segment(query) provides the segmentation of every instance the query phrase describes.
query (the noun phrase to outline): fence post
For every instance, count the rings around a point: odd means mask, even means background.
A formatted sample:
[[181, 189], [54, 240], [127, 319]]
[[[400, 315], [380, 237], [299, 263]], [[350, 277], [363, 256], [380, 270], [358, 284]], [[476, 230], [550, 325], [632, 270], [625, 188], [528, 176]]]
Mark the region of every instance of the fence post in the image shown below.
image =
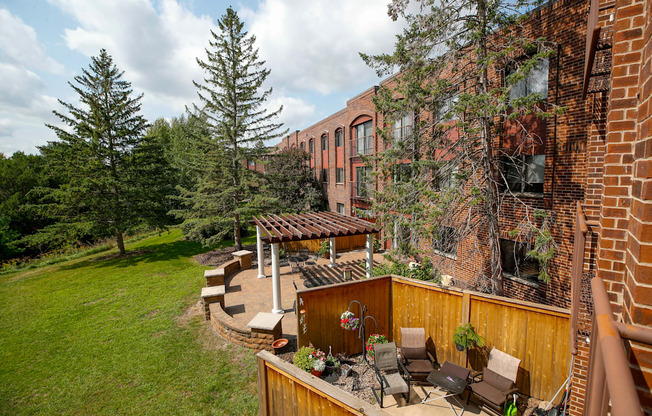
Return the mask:
[[258, 374], [258, 385], [259, 407], [259, 416], [269, 416], [268, 402], [267, 379], [267, 374], [265, 362], [262, 358], [258, 356], [257, 358]]

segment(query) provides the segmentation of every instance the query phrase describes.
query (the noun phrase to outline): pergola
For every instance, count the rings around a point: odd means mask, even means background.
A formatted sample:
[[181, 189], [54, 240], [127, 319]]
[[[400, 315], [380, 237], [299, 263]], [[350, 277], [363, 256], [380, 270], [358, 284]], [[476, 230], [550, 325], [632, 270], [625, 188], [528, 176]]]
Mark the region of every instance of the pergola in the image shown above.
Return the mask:
[[269, 215], [265, 217], [254, 218], [250, 223], [257, 226], [258, 278], [265, 278], [264, 263], [263, 242], [271, 245], [272, 268], [273, 304], [273, 313], [285, 313], [281, 307], [279, 252], [279, 243], [328, 238], [330, 242], [330, 267], [336, 267], [336, 249], [335, 238], [344, 236], [367, 235], [366, 244], [366, 276], [371, 278], [371, 272], [373, 256], [373, 234], [380, 232], [380, 228], [370, 221], [334, 212], [309, 212], [311, 213], [295, 214]]

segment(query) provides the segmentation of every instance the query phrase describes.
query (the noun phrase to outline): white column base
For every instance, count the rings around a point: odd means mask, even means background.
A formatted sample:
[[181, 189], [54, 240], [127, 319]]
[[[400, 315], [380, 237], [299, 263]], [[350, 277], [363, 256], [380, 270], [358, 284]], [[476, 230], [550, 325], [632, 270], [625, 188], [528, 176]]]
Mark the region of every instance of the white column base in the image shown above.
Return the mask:
[[267, 278], [267, 276], [263, 274], [262, 275], [258, 275], [258, 279], [262, 279]]
[[272, 309], [272, 313], [279, 314], [284, 314], [285, 312], [284, 310], [280, 309], [276, 310], [278, 309]]

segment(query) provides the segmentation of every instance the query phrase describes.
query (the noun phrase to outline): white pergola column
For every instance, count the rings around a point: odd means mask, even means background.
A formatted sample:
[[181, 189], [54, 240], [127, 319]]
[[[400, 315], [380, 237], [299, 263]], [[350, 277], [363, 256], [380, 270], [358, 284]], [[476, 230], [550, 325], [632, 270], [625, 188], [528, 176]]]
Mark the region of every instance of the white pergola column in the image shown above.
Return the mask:
[[257, 248], [258, 270], [258, 279], [266, 278], [264, 271], [264, 258], [263, 243], [261, 239], [262, 234], [260, 226], [256, 226], [257, 234]]
[[285, 313], [281, 306], [281, 295], [280, 276], [279, 243], [271, 243], [272, 269], [272, 277], [273, 299], [273, 307], [272, 312], [279, 314]]
[[333, 268], [334, 267], [336, 266], [336, 240], [333, 236], [330, 239], [330, 262], [329, 267]]
[[373, 243], [374, 235], [372, 234], [367, 234], [366, 243], [366, 277], [369, 278], [371, 277], [372, 266], [373, 262]]

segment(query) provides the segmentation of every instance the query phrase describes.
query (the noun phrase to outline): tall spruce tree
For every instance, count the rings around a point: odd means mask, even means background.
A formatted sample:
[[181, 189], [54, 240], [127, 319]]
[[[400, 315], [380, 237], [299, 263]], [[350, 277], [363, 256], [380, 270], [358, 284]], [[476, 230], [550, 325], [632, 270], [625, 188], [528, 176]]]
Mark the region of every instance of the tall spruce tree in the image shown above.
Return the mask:
[[191, 188], [181, 188], [181, 195], [186, 207], [172, 212], [184, 220], [184, 229], [187, 236], [209, 246], [232, 233], [237, 250], [241, 249], [241, 229], [248, 219], [265, 205], [265, 198], [259, 190], [263, 183], [255, 172], [247, 168], [248, 161], [257, 160], [265, 153], [264, 142], [281, 136], [286, 132], [279, 132], [281, 124], [273, 122], [283, 108], [270, 112], [263, 106], [273, 90], [261, 90], [270, 70], [264, 68], [264, 61], [259, 60], [258, 50], [254, 48], [255, 38], [243, 30], [243, 23], [232, 8], [228, 8], [225, 14], [218, 20], [219, 34], [211, 32], [210, 49], [206, 50], [207, 60], [196, 60], [207, 75], [202, 82], [194, 82], [202, 106], [195, 106], [195, 110], [208, 124], [209, 135], [199, 138], [202, 156], [197, 183]]
[[[394, 241], [409, 235], [409, 240], [401, 246], [412, 254], [423, 253], [426, 246], [442, 253], [466, 239], [466, 254], [472, 258], [482, 258], [489, 252], [489, 262], [479, 267], [476, 288], [503, 294], [500, 235], [505, 231], [526, 243], [536, 240], [537, 244], [528, 254], [541, 262], [541, 278], [547, 279], [547, 263], [555, 252], [549, 229], [550, 217], [513, 188], [512, 184], [526, 184], [522, 160], [544, 144], [545, 138], [527, 127], [533, 117], [543, 120], [560, 111], [538, 91], [528, 93], [525, 85], [538, 76], [547, 80], [549, 59], [553, 57], [556, 46], [523, 27], [524, 13], [535, 5], [534, 1], [476, 0], [392, 0], [388, 12], [393, 19], [401, 17], [407, 21], [407, 28], [397, 39], [395, 52], [372, 57], [362, 54], [363, 59], [381, 75], [399, 71], [394, 84], [382, 86], [375, 101], [378, 111], [385, 115], [386, 127], [381, 133], [388, 146], [373, 163], [376, 175], [386, 184], [374, 197], [374, 210]], [[505, 209], [520, 213], [522, 222], [513, 229], [505, 230], [500, 218]], [[510, 139], [497, 146], [506, 128], [512, 129]], [[510, 164], [518, 169], [500, 169]], [[412, 126], [407, 130], [399, 127], [406, 124]], [[399, 168], [407, 159], [412, 163]]]
[[57, 135], [60, 140], [39, 148], [53, 171], [67, 178], [68, 183], [54, 190], [44, 189], [44, 204], [42, 208], [56, 214], [58, 222], [44, 229], [42, 233], [65, 233], [71, 229], [83, 229], [95, 237], [114, 236], [121, 255], [125, 253], [123, 234], [141, 225], [162, 226], [166, 220], [165, 197], [170, 188], [165, 182], [167, 166], [163, 157], [162, 148], [149, 138], [142, 137], [149, 124], [140, 113], [142, 95], [134, 97], [130, 83], [122, 79], [123, 73], [115, 66], [111, 57], [103, 48], [98, 57], [91, 57], [91, 64], [69, 84], [78, 95], [81, 105], [78, 106], [59, 100], [68, 113], [53, 111], [68, 128], [48, 125]]

